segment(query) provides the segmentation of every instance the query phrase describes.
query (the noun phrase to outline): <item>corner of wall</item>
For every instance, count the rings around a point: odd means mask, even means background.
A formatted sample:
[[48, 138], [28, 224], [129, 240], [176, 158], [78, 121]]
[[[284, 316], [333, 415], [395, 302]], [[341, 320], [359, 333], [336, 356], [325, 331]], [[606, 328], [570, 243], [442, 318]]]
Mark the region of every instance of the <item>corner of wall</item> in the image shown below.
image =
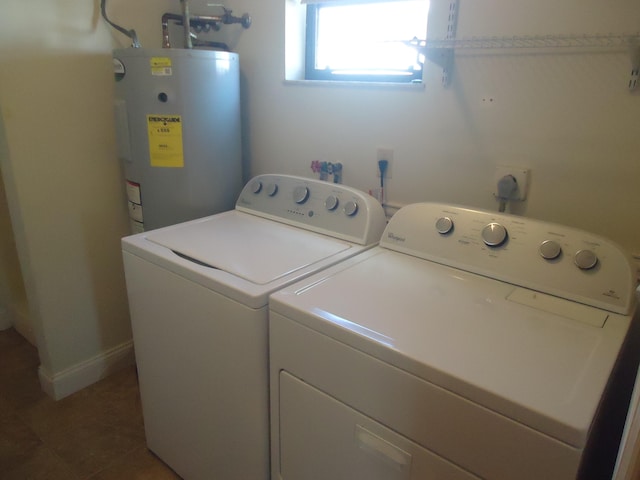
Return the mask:
[[90, 385], [127, 366], [135, 364], [135, 358], [132, 339], [119, 345], [88, 360], [75, 365], [59, 373], [53, 374], [41, 365], [38, 371], [41, 386], [44, 392], [55, 400], [59, 400], [76, 392]]
[[0, 331], [6, 330], [12, 326], [12, 323], [7, 308], [1, 305], [0, 306]]
[[297, 1], [288, 0], [286, 4], [285, 23], [285, 80], [304, 80], [305, 35], [306, 9], [304, 5], [300, 5]]

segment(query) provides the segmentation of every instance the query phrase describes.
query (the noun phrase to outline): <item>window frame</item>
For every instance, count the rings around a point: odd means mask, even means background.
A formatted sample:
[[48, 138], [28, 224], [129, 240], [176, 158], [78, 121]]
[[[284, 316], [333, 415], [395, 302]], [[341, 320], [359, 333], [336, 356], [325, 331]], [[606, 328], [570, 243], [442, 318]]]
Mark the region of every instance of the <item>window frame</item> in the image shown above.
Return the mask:
[[[331, 3], [314, 2], [306, 5], [305, 51], [304, 64], [304, 80], [311, 80], [345, 82], [353, 82], [407, 84], [419, 84], [423, 83], [423, 76], [425, 68], [424, 60], [421, 64], [422, 68], [418, 70], [405, 70], [410, 75], [376, 74], [354, 74], [336, 73], [327, 69], [318, 69], [315, 65], [318, 21], [318, 14], [320, 9], [325, 6], [330, 6]], [[348, 0], [339, 3], [346, 5], [350, 3]], [[367, 3], [360, 0], [352, 3]]]

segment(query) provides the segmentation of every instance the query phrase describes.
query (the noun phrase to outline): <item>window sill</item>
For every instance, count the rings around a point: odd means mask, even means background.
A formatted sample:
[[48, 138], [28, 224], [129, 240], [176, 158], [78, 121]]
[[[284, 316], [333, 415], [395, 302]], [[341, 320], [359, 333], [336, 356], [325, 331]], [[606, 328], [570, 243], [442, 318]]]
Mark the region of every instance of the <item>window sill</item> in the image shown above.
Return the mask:
[[348, 81], [320, 80], [293, 80], [285, 79], [283, 81], [284, 85], [295, 86], [322, 87], [337, 87], [360, 88], [385, 89], [396, 90], [402, 90], [417, 91], [424, 90], [425, 86], [425, 83], [406, 83], [384, 82], [370, 82]]

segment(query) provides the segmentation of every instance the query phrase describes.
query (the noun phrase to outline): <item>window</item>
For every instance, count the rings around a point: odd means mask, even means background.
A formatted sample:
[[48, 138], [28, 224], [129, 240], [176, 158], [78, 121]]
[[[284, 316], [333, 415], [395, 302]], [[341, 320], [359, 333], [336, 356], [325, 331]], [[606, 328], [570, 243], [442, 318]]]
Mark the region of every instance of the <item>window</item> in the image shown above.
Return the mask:
[[421, 82], [424, 58], [415, 47], [415, 39], [426, 39], [429, 0], [327, 0], [323, 1], [307, 0], [305, 72], [305, 78], [309, 80], [331, 80], [410, 83]]

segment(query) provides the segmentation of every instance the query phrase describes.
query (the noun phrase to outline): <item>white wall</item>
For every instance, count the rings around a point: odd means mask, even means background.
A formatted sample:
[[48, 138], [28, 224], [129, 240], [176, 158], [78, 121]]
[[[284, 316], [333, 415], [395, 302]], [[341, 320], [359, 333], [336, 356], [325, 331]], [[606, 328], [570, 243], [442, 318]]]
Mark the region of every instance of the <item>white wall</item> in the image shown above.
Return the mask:
[[[512, 205], [515, 213], [569, 225], [608, 236], [632, 253], [640, 253], [640, 190], [637, 186], [640, 175], [638, 123], [640, 119], [640, 87], [632, 93], [627, 87], [632, 63], [627, 50], [579, 51], [546, 50], [538, 51], [457, 51], [451, 87], [441, 88], [441, 68], [427, 64], [424, 89], [407, 90], [341, 86], [305, 86], [284, 82], [285, 5], [298, 0], [229, 0], [223, 3], [237, 15], [248, 12], [254, 20], [249, 31], [236, 25], [226, 26], [213, 38], [226, 41], [240, 54], [243, 91], [245, 177], [270, 171], [312, 176], [310, 161], [318, 159], [344, 163], [344, 183], [366, 190], [376, 186], [376, 147], [394, 148], [393, 178], [388, 181], [389, 202], [441, 201], [492, 209], [498, 207], [492, 195], [495, 166], [504, 164], [531, 168], [531, 183], [527, 202]], [[560, 5], [552, 0], [495, 0], [480, 2], [460, 0], [457, 37], [500, 35], [638, 33], [640, 3], [634, 0], [621, 0], [608, 5], [597, 0], [567, 0]], [[140, 2], [136, 9], [112, 0], [112, 9], [126, 24], [146, 33], [143, 46], [160, 47], [157, 19], [143, 14], [153, 2]], [[190, 0], [192, 14], [214, 13], [205, 0]], [[179, 12], [179, 1], [168, 1], [169, 10]], [[125, 45], [127, 40], [118, 34], [114, 35]]]
[[[305, 86], [284, 84], [284, 10], [286, 0], [229, 0], [225, 3], [238, 15], [248, 11], [255, 21], [248, 31], [236, 26], [224, 27], [222, 35], [241, 56], [245, 153], [249, 174], [280, 172], [311, 176], [310, 161], [317, 159], [343, 162], [345, 183], [364, 189], [375, 186], [375, 148], [381, 145], [394, 148], [393, 178], [388, 182], [389, 201], [401, 203], [435, 200], [495, 209], [491, 192], [494, 165], [504, 163], [532, 168], [530, 197], [516, 212], [605, 234], [633, 252], [640, 250], [639, 123], [640, 93], [626, 91], [630, 65], [627, 53], [518, 54], [457, 52], [452, 87], [441, 89], [439, 68], [428, 66], [424, 90]], [[112, 108], [111, 48], [128, 45], [128, 40], [105, 25], [99, 15], [98, 0], [89, 3], [60, 0], [4, 0], [0, 20], [0, 104], [8, 148], [0, 159], [24, 281], [44, 372], [54, 379], [131, 340], [118, 238], [127, 230], [120, 169], [115, 159]], [[630, 0], [605, 3], [594, 0], [556, 2], [521, 0], [460, 1], [459, 35], [637, 32], [640, 2]], [[110, 17], [127, 28], [136, 28], [144, 47], [161, 46], [160, 17], [164, 11], [179, 12], [179, 0], [108, 0]], [[191, 13], [207, 13], [206, 0], [192, 0]], [[489, 107], [482, 99], [494, 98]]]
[[[388, 199], [392, 202], [442, 201], [485, 208], [498, 207], [492, 196], [494, 167], [500, 163], [531, 168], [531, 187], [527, 203], [513, 207], [516, 213], [565, 224], [608, 236], [631, 252], [640, 252], [640, 162], [637, 157], [640, 150], [640, 88], [631, 94], [627, 88], [631, 66], [628, 52], [587, 53], [550, 51], [532, 52], [457, 51], [452, 85], [447, 89], [440, 87], [440, 69], [428, 65], [424, 90], [305, 86], [284, 84], [284, 30], [285, 2], [294, 0], [229, 0], [225, 3], [237, 14], [249, 12], [255, 21], [250, 29], [239, 33], [227, 26], [233, 48], [240, 53], [245, 107], [245, 151], [253, 174], [275, 171], [312, 176], [309, 166], [313, 159], [344, 163], [344, 183], [366, 190], [376, 185], [375, 171], [376, 147], [387, 146], [394, 148], [393, 178], [388, 181]], [[535, 1], [525, 0], [460, 1], [458, 36], [608, 33], [635, 33], [640, 26], [640, 3], [635, 0], [604, 2], [597, 0]], [[199, 11], [204, 0], [192, 0], [192, 12]]]
[[[111, 30], [100, 18], [98, 2], [70, 2], [62, 0], [4, 0], [0, 17], [0, 104], [6, 142], [0, 160], [9, 208], [32, 321], [41, 362], [40, 373], [44, 388], [54, 396], [63, 396], [97, 379], [120, 362], [132, 360], [131, 335], [120, 248], [120, 237], [127, 233], [128, 226], [120, 166], [116, 158], [113, 121], [113, 77], [111, 50], [114, 45]], [[2, 231], [3, 242], [10, 243], [9, 232]], [[159, 12], [167, 6], [157, 5]]]

